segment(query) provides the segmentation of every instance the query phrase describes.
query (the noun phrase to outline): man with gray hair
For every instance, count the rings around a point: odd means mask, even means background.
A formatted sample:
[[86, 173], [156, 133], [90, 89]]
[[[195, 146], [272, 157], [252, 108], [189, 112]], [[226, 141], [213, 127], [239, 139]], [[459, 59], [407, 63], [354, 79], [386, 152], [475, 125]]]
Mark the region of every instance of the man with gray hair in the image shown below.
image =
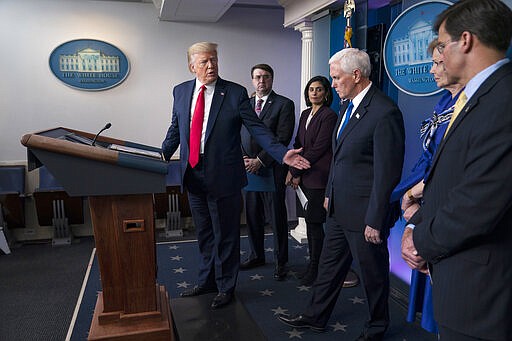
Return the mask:
[[389, 256], [387, 246], [388, 231], [400, 214], [398, 203], [390, 204], [389, 200], [391, 192], [400, 180], [404, 153], [404, 141], [405, 135], [402, 115], [398, 107], [369, 80], [371, 65], [367, 53], [354, 48], [347, 48], [336, 53], [329, 61], [333, 87], [343, 101], [337, 125], [332, 137], [333, 155], [324, 205], [327, 212], [326, 229], [317, 278], [313, 285], [311, 298], [303, 314], [291, 316], [279, 315], [279, 321], [296, 328], [308, 328], [318, 331], [324, 330], [336, 303], [344, 280], [354, 259], [358, 265], [366, 297], [369, 318], [357, 340], [381, 340], [389, 324], [388, 298], [389, 294]]

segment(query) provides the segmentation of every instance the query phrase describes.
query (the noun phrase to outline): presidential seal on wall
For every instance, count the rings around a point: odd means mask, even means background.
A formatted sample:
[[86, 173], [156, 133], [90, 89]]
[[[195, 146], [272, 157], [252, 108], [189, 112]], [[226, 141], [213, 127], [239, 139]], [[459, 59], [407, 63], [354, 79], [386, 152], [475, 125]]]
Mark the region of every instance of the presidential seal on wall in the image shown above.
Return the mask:
[[446, 1], [438, 0], [436, 1], [427, 1], [419, 3], [410, 7], [400, 14], [392, 24], [385, 39], [384, 48], [384, 61], [385, 69], [392, 83], [402, 91], [410, 95], [417, 96], [427, 96], [432, 95], [442, 90], [438, 88], [434, 79], [430, 72], [432, 61], [427, 52], [428, 45], [436, 36], [432, 27], [437, 15], [453, 3]]
[[76, 89], [94, 91], [109, 89], [118, 85], [125, 80], [129, 72], [130, 66], [127, 58], [123, 52], [115, 46], [103, 41], [90, 39], [79, 39], [66, 42], [60, 45], [51, 52], [49, 60], [49, 65], [52, 72], [57, 78], [67, 85]]

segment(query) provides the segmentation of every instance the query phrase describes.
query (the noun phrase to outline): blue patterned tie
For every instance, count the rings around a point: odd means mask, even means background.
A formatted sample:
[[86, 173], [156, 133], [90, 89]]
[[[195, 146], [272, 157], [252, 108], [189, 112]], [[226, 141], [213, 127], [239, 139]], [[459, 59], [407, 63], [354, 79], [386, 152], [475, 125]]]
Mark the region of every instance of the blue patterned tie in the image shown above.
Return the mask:
[[354, 106], [353, 105], [352, 101], [350, 101], [345, 113], [345, 117], [341, 127], [338, 134], [337, 139], [339, 139], [349, 120]]

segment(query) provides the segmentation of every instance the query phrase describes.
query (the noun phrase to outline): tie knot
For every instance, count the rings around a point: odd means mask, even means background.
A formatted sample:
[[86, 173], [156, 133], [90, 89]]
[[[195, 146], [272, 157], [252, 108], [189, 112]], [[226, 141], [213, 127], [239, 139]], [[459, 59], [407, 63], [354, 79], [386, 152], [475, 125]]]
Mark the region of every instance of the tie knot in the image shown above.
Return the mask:
[[206, 86], [204, 85], [202, 85], [199, 90], [201, 92], [203, 92], [206, 88]]

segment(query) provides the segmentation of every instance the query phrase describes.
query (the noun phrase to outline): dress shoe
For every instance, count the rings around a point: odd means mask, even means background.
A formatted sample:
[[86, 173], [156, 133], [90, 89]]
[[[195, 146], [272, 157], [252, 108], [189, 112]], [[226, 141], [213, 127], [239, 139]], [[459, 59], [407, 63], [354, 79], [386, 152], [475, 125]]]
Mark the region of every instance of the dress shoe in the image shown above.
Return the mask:
[[302, 278], [299, 283], [302, 285], [307, 286], [312, 286], [317, 277], [317, 268], [313, 267], [309, 269], [309, 270]]
[[344, 288], [348, 288], [357, 286], [359, 283], [359, 278], [357, 274], [351, 269], [350, 269], [347, 274], [342, 286]]
[[284, 265], [276, 265], [274, 271], [273, 278], [278, 281], [282, 281], [286, 279], [287, 273], [287, 272]]
[[232, 301], [233, 297], [233, 294], [229, 293], [218, 293], [214, 298], [211, 304], [211, 309], [218, 309], [228, 304]]
[[322, 332], [325, 331], [325, 327], [317, 324], [315, 324], [306, 317], [302, 315], [298, 315], [288, 316], [283, 314], [279, 314], [278, 316], [278, 320], [287, 325], [296, 328], [309, 328], [314, 331], [318, 332]]
[[202, 295], [210, 293], [217, 292], [217, 289], [213, 288], [207, 288], [199, 286], [195, 286], [194, 288], [184, 291], [181, 293], [180, 294], [181, 297], [189, 297]]
[[254, 268], [265, 265], [265, 260], [257, 259], [250, 259], [240, 264], [240, 270], [246, 270]]

